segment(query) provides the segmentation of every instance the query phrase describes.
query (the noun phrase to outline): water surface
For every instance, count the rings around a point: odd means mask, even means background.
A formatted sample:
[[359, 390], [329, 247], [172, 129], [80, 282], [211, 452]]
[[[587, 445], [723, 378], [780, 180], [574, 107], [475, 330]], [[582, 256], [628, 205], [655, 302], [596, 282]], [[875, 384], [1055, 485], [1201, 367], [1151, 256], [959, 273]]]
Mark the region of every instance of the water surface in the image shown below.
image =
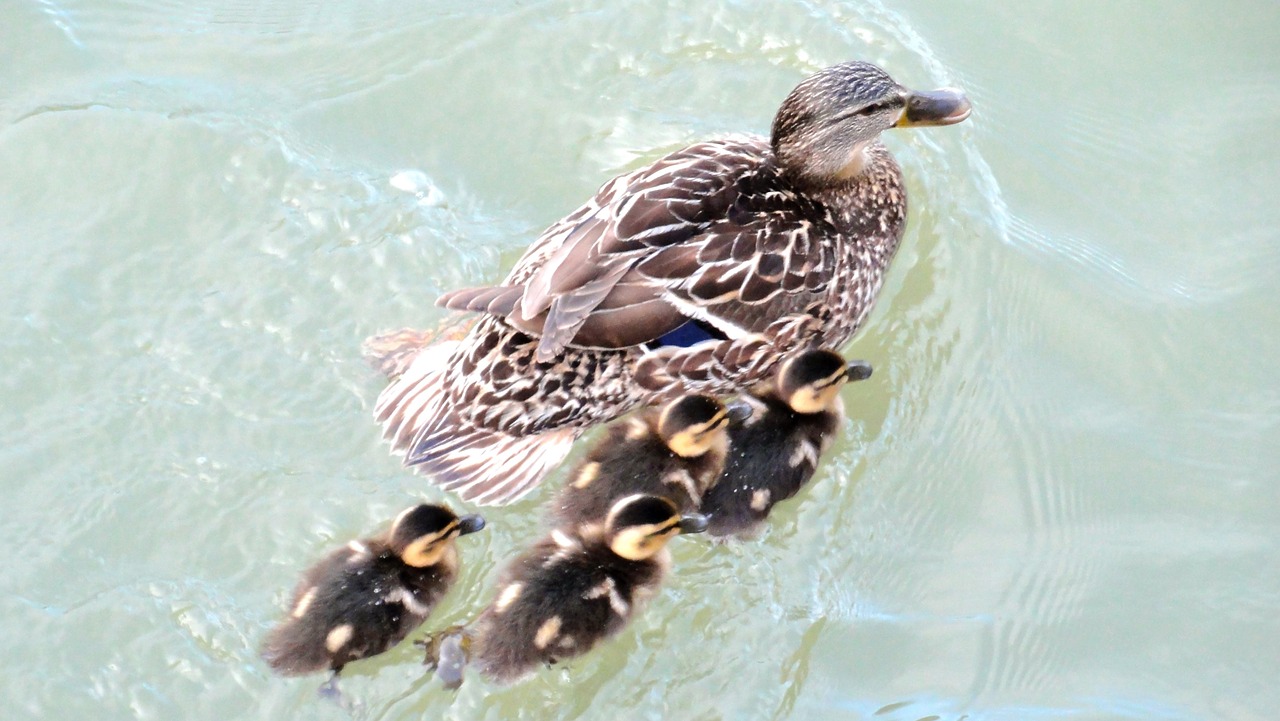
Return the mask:
[[[1, 545], [0, 634], [8, 647], [0, 679], [10, 718], [727, 719], [1271, 719], [1280, 700], [1280, 575], [1280, 390], [1273, 365], [1280, 354], [1280, 216], [1274, 198], [1280, 116], [1280, 14], [1273, 3], [889, 2], [442, 2], [424, 3], [17, 0], [0, 7], [0, 432]], [[976, 109], [963, 126], [889, 135], [910, 183], [911, 225], [874, 316], [848, 351], [875, 364], [876, 376], [845, 391], [852, 420], [812, 486], [782, 510], [761, 544], [713, 548], [694, 538], [676, 542], [677, 570], [665, 592], [615, 644], [510, 690], [472, 682], [452, 696], [425, 679], [409, 644], [343, 674], [354, 712], [315, 699], [316, 679], [273, 679], [255, 654], [301, 569], [331, 545], [373, 530], [418, 497], [442, 498], [390, 458], [369, 415], [381, 382], [359, 359], [359, 341], [373, 332], [440, 321], [432, 299], [445, 288], [496, 281], [536, 234], [613, 176], [687, 143], [728, 131], [766, 131], [779, 101], [806, 72], [849, 58], [875, 60], [909, 86], [962, 85]], [[493, 569], [536, 532], [539, 495], [490, 514], [488, 531], [464, 539], [464, 577], [432, 624], [460, 623], [488, 600]]]

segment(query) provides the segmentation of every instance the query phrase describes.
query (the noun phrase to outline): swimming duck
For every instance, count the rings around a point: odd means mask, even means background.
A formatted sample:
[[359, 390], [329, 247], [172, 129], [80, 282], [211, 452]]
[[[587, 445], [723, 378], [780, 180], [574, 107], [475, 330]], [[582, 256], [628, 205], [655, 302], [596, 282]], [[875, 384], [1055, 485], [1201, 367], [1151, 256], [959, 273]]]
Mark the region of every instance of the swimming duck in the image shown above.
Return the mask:
[[534, 671], [540, 665], [584, 654], [600, 642], [620, 632], [659, 588], [671, 561], [666, 543], [679, 533], [696, 533], [705, 529], [706, 519], [698, 514], [681, 515], [673, 502], [661, 497], [639, 494], [622, 498], [613, 505], [603, 526], [594, 523], [578, 528], [557, 529], [511, 563], [502, 574], [495, 600], [476, 620], [471, 647], [473, 661], [481, 674], [500, 683], [513, 683]]
[[774, 382], [746, 397], [755, 407], [750, 417], [729, 431], [731, 450], [718, 481], [704, 494], [700, 510], [708, 517], [708, 532], [715, 536], [735, 535], [743, 539], [756, 534], [774, 505], [793, 496], [813, 477], [820, 457], [830, 445], [844, 418], [843, 406], [839, 393], [845, 382], [869, 378], [873, 369], [863, 361], [846, 362], [839, 354], [829, 350], [816, 349], [800, 353], [784, 361]]
[[783, 101], [773, 121], [771, 136], [735, 135], [692, 145], [604, 184], [593, 198], [542, 233], [499, 286], [456, 290], [438, 299], [445, 308], [483, 313], [462, 339], [441, 341], [423, 350], [379, 396], [374, 414], [393, 450], [441, 487], [479, 504], [505, 504], [525, 494], [565, 457], [573, 440], [587, 428], [687, 391], [727, 396], [768, 379], [779, 355], [796, 348], [843, 346], [867, 317], [903, 234], [907, 197], [898, 165], [878, 136], [893, 127], [954, 124], [968, 117], [971, 105], [959, 90], [911, 91], [868, 62], [845, 62], [805, 78]]
[[[553, 522], [565, 526], [603, 521], [616, 500], [639, 492], [670, 499], [683, 514], [697, 511], [703, 494], [721, 474], [727, 449], [727, 429], [731, 420], [730, 409], [713, 397], [702, 395], [684, 395], [661, 408], [647, 409], [626, 420], [611, 424], [550, 503]], [[750, 413], [750, 406], [739, 404], [732, 409], [741, 416]]]
[[268, 633], [261, 656], [281, 675], [300, 675], [329, 669], [334, 673], [324, 691], [336, 693], [335, 678], [347, 663], [385, 652], [421, 624], [454, 581], [459, 563], [454, 540], [459, 536], [482, 530], [485, 521], [475, 514], [459, 517], [443, 505], [420, 504], [402, 512], [383, 535], [351, 542], [332, 552], [305, 572], [293, 595], [288, 616]]

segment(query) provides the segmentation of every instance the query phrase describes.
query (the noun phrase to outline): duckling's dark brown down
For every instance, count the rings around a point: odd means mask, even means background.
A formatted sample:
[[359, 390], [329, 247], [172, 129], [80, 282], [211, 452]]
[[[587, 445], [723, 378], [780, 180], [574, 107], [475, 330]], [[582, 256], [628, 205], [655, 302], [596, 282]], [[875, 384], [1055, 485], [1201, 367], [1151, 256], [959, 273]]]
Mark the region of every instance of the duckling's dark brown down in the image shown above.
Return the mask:
[[569, 526], [602, 521], [614, 503], [627, 495], [641, 493], [664, 497], [672, 501], [682, 514], [697, 511], [704, 492], [719, 475], [725, 456], [723, 447], [692, 458], [681, 457], [671, 451], [656, 432], [659, 410], [649, 409], [629, 420], [610, 425], [605, 431], [605, 436], [593, 446], [551, 502], [551, 518], [556, 525]]
[[704, 495], [700, 509], [708, 518], [708, 533], [715, 536], [737, 535], [748, 536], [755, 533], [777, 503], [795, 496], [813, 476], [821, 455], [839, 429], [844, 416], [838, 409], [809, 414], [798, 413], [773, 395], [755, 398], [757, 407], [748, 422], [729, 431], [730, 445], [721, 476]]
[[[291, 615], [271, 632], [264, 646], [263, 657], [277, 672], [287, 675], [299, 675], [330, 669], [337, 671], [349, 662], [382, 653], [398, 643], [423, 622], [429, 609], [435, 606], [453, 582], [456, 567], [444, 564], [423, 568], [408, 566], [383, 542], [367, 539], [334, 551], [306, 572], [295, 590], [290, 606]], [[346, 636], [345, 641], [331, 650], [325, 643], [337, 640], [335, 632]], [[315, 593], [306, 603], [300, 616], [294, 615], [308, 593]], [[349, 626], [349, 632], [334, 631]]]
[[[634, 561], [619, 557], [599, 538], [589, 539], [576, 546], [563, 543], [567, 536], [561, 536], [561, 543], [548, 536], [510, 564], [502, 576], [498, 588], [498, 602], [486, 609], [476, 623], [472, 657], [481, 674], [501, 683], [512, 683], [543, 665], [585, 653], [601, 641], [621, 631], [637, 608], [647, 600], [665, 575], [665, 562], [657, 558]], [[504, 596], [517, 583], [520, 590], [505, 608], [498, 608]]]

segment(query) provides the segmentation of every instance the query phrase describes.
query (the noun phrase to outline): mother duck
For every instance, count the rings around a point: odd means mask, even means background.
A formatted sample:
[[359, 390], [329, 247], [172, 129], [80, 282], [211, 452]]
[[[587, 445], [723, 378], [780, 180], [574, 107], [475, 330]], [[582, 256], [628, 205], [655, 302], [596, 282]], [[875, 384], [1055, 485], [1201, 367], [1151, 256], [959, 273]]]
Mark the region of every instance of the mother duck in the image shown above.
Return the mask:
[[781, 356], [803, 346], [842, 347], [868, 315], [903, 233], [907, 206], [900, 168], [878, 136], [892, 127], [954, 124], [967, 118], [971, 108], [963, 93], [950, 89], [922, 92], [905, 89], [876, 65], [846, 61], [805, 78], [784, 100], [773, 121], [771, 138], [742, 134], [695, 144], [605, 183], [591, 200], [540, 234], [501, 285], [453, 291], [437, 300], [443, 307], [483, 314], [461, 338], [441, 340], [411, 355], [383, 345], [386, 356], [406, 359], [376, 403], [375, 414], [393, 450], [443, 488], [479, 504], [506, 504], [529, 492], [567, 453], [574, 439], [590, 427], [685, 391], [725, 396], [768, 379]]

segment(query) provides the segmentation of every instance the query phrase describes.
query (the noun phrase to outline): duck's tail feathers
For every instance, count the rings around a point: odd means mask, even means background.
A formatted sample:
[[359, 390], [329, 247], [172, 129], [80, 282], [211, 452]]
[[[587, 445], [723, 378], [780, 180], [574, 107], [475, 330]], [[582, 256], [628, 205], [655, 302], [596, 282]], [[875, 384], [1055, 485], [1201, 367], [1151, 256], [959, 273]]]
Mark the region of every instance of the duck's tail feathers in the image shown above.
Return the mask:
[[361, 345], [362, 356], [370, 366], [387, 377], [394, 380], [406, 372], [416, 360], [418, 355], [434, 344], [460, 340], [476, 322], [476, 317], [454, 317], [443, 319], [434, 329], [422, 330], [405, 328], [369, 337]]
[[553, 469], [565, 459], [578, 433], [578, 428], [567, 428], [526, 436], [516, 436], [481, 428], [467, 427], [457, 424], [437, 432], [429, 431], [413, 442], [413, 451], [406, 455], [405, 463], [429, 476], [442, 489], [455, 492], [462, 500], [480, 505], [504, 505], [515, 501], [527, 494]]
[[383, 426], [383, 438], [389, 442], [393, 453], [404, 456], [411, 448], [414, 440], [425, 428], [439, 425], [437, 419], [446, 413], [447, 396], [444, 379], [450, 357], [458, 345], [458, 341], [444, 341], [418, 350], [410, 363], [379, 396], [374, 409], [375, 420]]
[[457, 345], [457, 341], [444, 341], [421, 350], [407, 369], [381, 393], [375, 406], [375, 418], [383, 427], [383, 436], [390, 444], [393, 453], [404, 456], [404, 463], [427, 476], [441, 489], [453, 491], [463, 500], [482, 505], [502, 505], [513, 502], [529, 492], [566, 456], [580, 431], [575, 428], [566, 428], [533, 435], [517, 436], [474, 426], [454, 412], [444, 381], [450, 358]]

